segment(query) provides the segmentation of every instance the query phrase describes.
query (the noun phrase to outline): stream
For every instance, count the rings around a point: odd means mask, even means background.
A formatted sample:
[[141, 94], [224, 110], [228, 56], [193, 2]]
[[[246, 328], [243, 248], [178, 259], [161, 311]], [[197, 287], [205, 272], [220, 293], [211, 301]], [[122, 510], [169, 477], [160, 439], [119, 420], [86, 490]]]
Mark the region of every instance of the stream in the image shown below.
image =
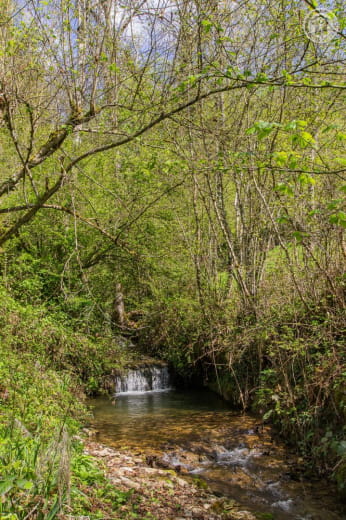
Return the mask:
[[270, 427], [261, 425], [256, 417], [231, 410], [226, 402], [213, 393], [206, 391], [168, 391], [121, 392], [114, 401], [101, 397], [90, 400], [93, 417], [93, 426], [98, 432], [98, 440], [119, 450], [123, 449], [139, 451], [146, 454], [148, 460], [159, 460], [163, 466], [174, 467], [183, 474], [204, 480], [215, 494], [233, 499], [261, 519], [270, 520], [337, 520], [346, 519], [346, 514], [337, 500], [335, 488], [325, 482], [303, 478], [301, 460], [277, 440], [273, 439]]

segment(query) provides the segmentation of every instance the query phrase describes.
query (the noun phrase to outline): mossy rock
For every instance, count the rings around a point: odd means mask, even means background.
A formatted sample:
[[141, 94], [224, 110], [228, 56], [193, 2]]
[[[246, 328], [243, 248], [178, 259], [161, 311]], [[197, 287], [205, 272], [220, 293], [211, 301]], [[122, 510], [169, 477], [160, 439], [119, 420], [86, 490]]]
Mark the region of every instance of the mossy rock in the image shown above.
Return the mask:
[[258, 512], [260, 513], [255, 513], [256, 518], [259, 520], [274, 520], [274, 515], [271, 513], [266, 513]]
[[135, 359], [131, 362], [127, 363], [125, 369], [132, 369], [132, 370], [145, 368], [156, 367], [164, 367], [168, 365], [167, 362], [162, 360], [148, 357], [142, 357], [139, 359]]
[[207, 482], [199, 477], [194, 477], [194, 482], [197, 487], [201, 489], [207, 490], [208, 488], [208, 486]]

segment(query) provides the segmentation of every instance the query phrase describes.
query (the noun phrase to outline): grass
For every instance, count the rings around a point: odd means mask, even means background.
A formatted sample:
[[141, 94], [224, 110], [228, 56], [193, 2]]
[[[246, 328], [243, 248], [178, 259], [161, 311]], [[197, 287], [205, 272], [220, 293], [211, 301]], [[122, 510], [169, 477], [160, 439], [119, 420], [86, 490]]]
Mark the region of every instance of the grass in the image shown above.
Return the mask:
[[120, 366], [127, 359], [123, 352], [120, 356], [117, 344], [107, 344], [101, 338], [98, 343], [85, 335], [77, 334], [63, 325], [62, 321], [51, 315], [42, 307], [22, 306], [3, 291], [0, 296], [1, 307], [0, 322], [0, 520], [69, 520], [77, 516], [87, 516], [92, 520], [104, 518], [128, 518], [116, 512], [128, 502], [128, 511], [132, 511], [131, 494], [119, 491], [110, 484], [97, 460], [84, 454], [82, 443], [76, 437], [81, 425], [89, 415], [83, 403], [84, 391], [99, 389], [102, 385], [102, 376], [113, 366]]

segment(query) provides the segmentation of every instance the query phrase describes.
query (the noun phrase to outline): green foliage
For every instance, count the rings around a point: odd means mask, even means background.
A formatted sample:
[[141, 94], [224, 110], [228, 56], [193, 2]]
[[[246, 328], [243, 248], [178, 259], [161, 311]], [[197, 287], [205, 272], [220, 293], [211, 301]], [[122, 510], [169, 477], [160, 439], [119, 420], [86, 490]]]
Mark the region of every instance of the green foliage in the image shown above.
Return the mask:
[[[128, 334], [144, 351], [169, 360], [183, 377], [203, 373], [213, 387], [238, 406], [255, 406], [309, 457], [340, 480], [344, 468], [344, 377], [342, 346], [346, 334], [340, 317], [345, 308], [345, 196], [344, 165], [345, 124], [342, 117], [344, 80], [342, 66], [344, 45], [340, 37], [325, 47], [307, 43], [301, 24], [303, 18], [299, 3], [272, 4], [260, 18], [253, 3], [239, 7], [239, 34], [253, 23], [255, 39], [239, 43], [229, 31], [232, 14], [206, 4], [196, 18], [188, 9], [178, 23], [179, 44], [165, 56], [158, 48], [143, 59], [131, 46], [102, 34], [102, 24], [90, 25], [85, 32], [86, 42], [81, 43], [72, 3], [65, 3], [58, 19], [51, 2], [43, 2], [39, 18], [32, 12], [27, 23], [25, 6], [14, 23], [3, 12], [5, 93], [9, 101], [11, 121], [6, 116], [1, 92], [0, 119], [1, 185], [17, 177], [27, 153], [29, 162], [46, 150], [45, 160], [25, 173], [14, 189], [4, 190], [2, 208], [16, 209], [0, 214], [0, 236], [19, 221], [65, 170], [67, 177], [46, 206], [19, 227], [0, 253], [0, 293], [1, 391], [5, 397], [2, 412], [17, 417], [28, 431], [46, 443], [51, 429], [57, 437], [60, 424], [72, 432], [81, 411], [74, 395], [100, 391], [114, 370], [122, 367], [130, 356], [120, 345], [116, 334]], [[82, 454], [74, 463], [78, 486], [97, 486], [102, 478]], [[115, 284], [122, 282], [127, 324], [122, 328], [113, 324]], [[41, 56], [54, 24], [62, 44], [60, 66], [49, 55]], [[72, 164], [69, 159], [104, 145], [106, 150]], [[31, 480], [24, 475], [5, 483], [18, 493], [21, 483]], [[105, 17], [100, 3], [87, 21]], [[154, 27], [164, 28], [165, 15], [157, 12]], [[66, 137], [55, 151], [51, 147], [60, 135]], [[78, 489], [81, 515], [86, 499]], [[74, 64], [69, 61], [81, 51], [86, 54]], [[75, 126], [81, 113], [87, 114], [83, 123]], [[126, 144], [108, 150], [109, 143]], [[160, 125], [150, 127], [150, 122], [162, 119]], [[169, 119], [164, 114], [178, 108]]]
[[12, 299], [6, 291], [2, 290], [1, 295], [2, 308], [1, 319], [0, 366], [0, 459], [1, 465], [0, 488], [0, 517], [16, 520], [22, 520], [32, 514], [39, 520], [53, 520], [65, 512], [74, 515], [86, 515], [95, 520], [114, 513], [119, 507], [129, 501], [130, 494], [119, 491], [111, 485], [94, 459], [84, 454], [82, 444], [74, 439], [82, 421], [87, 418], [87, 412], [81, 400], [83, 378], [87, 389], [97, 391], [107, 370], [119, 366], [115, 346], [105, 349], [101, 342], [97, 346], [88, 338], [70, 331], [59, 320], [60, 316], [48, 315], [44, 308], [21, 304]]
[[281, 432], [293, 442], [307, 458], [312, 458], [314, 466], [318, 460], [321, 469], [323, 460], [324, 470], [331, 471], [333, 467], [338, 468], [343, 466], [346, 454], [344, 448], [346, 431], [339, 426], [344, 423], [346, 416], [346, 408], [344, 398], [344, 391], [346, 384], [344, 340], [343, 333], [340, 338], [342, 315], [337, 315], [332, 318], [320, 309], [314, 317], [301, 315], [296, 327], [286, 326], [282, 323], [272, 330], [272, 339], [265, 350], [266, 366], [260, 371], [259, 388], [256, 393], [255, 409], [262, 409], [263, 420], [273, 422], [279, 427]]
[[251, 127], [246, 132], [248, 135], [255, 134], [257, 135], [259, 139], [263, 139], [269, 136], [275, 128], [279, 128], [280, 126], [279, 124], [274, 122], [258, 121]]
[[69, 474], [69, 437], [78, 430], [79, 422], [86, 414], [81, 402], [71, 392], [74, 386], [68, 374], [60, 374], [44, 365], [43, 358], [28, 352], [13, 352], [8, 346], [2, 343], [0, 348], [1, 352], [0, 373], [0, 412], [1, 416], [0, 439], [0, 448], [1, 472], [0, 486], [2, 498], [0, 505], [1, 517], [12, 514], [18, 520], [25, 518], [32, 511], [40, 519], [54, 518], [67, 498]]
[[[35, 395], [35, 386], [40, 388], [39, 395], [54, 395], [49, 385], [54, 384], [57, 377], [55, 370], [59, 370], [65, 382], [66, 392], [72, 385], [77, 391], [83, 383], [85, 391], [92, 393], [101, 390], [103, 382], [113, 369], [120, 368], [127, 360], [127, 353], [121, 348], [116, 337], [101, 337], [95, 338], [73, 330], [71, 320], [62, 312], [50, 312], [43, 306], [24, 304], [20, 303], [12, 298], [7, 291], [1, 290], [0, 295], [0, 302], [2, 310], [0, 319], [1, 331], [0, 329], [1, 348], [6, 356], [6, 371], [11, 366], [12, 373], [8, 373], [8, 379], [24, 381], [28, 388], [19, 392], [24, 395], [28, 392]], [[35, 366], [33, 372], [27, 372], [25, 368], [26, 364]], [[19, 407], [19, 395], [14, 399]], [[0, 360], [0, 371], [4, 362]], [[30, 406], [26, 412], [30, 414]], [[20, 370], [16, 369], [18, 363]]]
[[171, 362], [175, 369], [180, 375], [188, 377], [189, 373], [191, 374], [191, 365], [194, 361], [196, 353], [200, 344], [203, 343], [203, 330], [200, 329], [201, 323], [201, 317], [193, 299], [183, 298], [174, 298], [171, 300], [167, 300], [157, 308], [153, 305], [148, 306], [146, 317], [146, 325], [148, 329], [147, 335], [141, 335], [141, 343], [150, 345], [150, 351], [153, 355], [157, 355]]
[[104, 518], [105, 515], [113, 516], [119, 508], [130, 501], [131, 492], [123, 492], [115, 488], [107, 479], [97, 460], [83, 453], [81, 444], [75, 441], [71, 442], [64, 425], [47, 438], [41, 436], [40, 432], [36, 431], [35, 435], [23, 431], [23, 427], [17, 418], [18, 427], [13, 423], [7, 426], [3, 426], [0, 431], [0, 456], [2, 464], [2, 471], [0, 479], [0, 518], [12, 518], [16, 520], [23, 520], [29, 514], [34, 514], [38, 520], [51, 520], [55, 518], [64, 518], [63, 514], [87, 516], [95, 520]]
[[2, 497], [0, 508], [1, 517], [12, 514], [17, 519], [21, 519], [31, 512], [35, 512], [38, 518], [54, 518], [61, 507], [66, 498], [67, 488], [67, 480], [69, 476], [69, 467], [64, 468], [67, 446], [63, 441], [65, 434], [64, 429], [47, 439], [42, 438], [38, 431], [33, 435], [25, 429], [19, 420], [15, 418], [10, 425], [2, 427], [0, 433], [0, 455], [2, 463], [2, 473], [0, 483], [0, 493]]

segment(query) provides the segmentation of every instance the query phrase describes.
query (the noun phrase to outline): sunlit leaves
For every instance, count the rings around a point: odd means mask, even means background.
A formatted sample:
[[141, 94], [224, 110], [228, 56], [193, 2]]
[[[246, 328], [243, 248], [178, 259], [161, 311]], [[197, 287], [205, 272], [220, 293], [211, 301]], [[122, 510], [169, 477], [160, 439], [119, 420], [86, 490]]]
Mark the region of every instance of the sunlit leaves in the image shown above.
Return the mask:
[[[249, 135], [255, 134], [259, 139], [263, 139], [269, 136], [272, 132], [275, 129], [279, 130], [290, 135], [290, 140], [292, 144], [304, 148], [308, 146], [314, 146], [316, 143], [315, 139], [311, 133], [305, 130], [308, 124], [305, 120], [293, 120], [285, 124], [276, 122], [262, 121], [257, 121], [254, 125], [247, 129], [246, 134]], [[288, 156], [283, 155], [286, 152], [278, 152], [276, 156], [278, 163], [286, 163]]]
[[286, 152], [284, 151], [280, 151], [278, 152], [274, 152], [273, 156], [276, 163], [281, 166], [286, 166], [288, 162], [289, 156], [290, 155]]
[[294, 170], [297, 166], [298, 162], [301, 158], [300, 154], [292, 150], [287, 150], [289, 151], [278, 151], [273, 153], [273, 157], [275, 164], [282, 167], [286, 167], [292, 170]]
[[109, 71], [112, 72], [120, 72], [120, 68], [115, 64], [117, 63], [111, 63], [108, 67]]
[[342, 166], [346, 166], [346, 158], [344, 157], [336, 157], [335, 159], [336, 163]]
[[336, 135], [336, 139], [341, 142], [346, 140], [346, 132], [339, 131]]
[[301, 132], [293, 134], [291, 138], [293, 144], [296, 144], [302, 148], [304, 148], [308, 146], [309, 145], [314, 145], [316, 142], [312, 135], [308, 132], [304, 131], [301, 131]]
[[184, 92], [188, 89], [193, 87], [197, 84], [201, 77], [201, 75], [197, 74], [195, 75], [191, 75], [178, 85], [177, 90], [180, 92]]
[[251, 127], [246, 131], [246, 134], [249, 135], [256, 134], [259, 139], [263, 139], [269, 136], [271, 133], [275, 128], [279, 128], [281, 126], [279, 123], [273, 122], [262, 121], [258, 121]]
[[202, 20], [201, 24], [203, 29], [206, 34], [210, 33], [211, 30], [214, 24], [211, 20], [207, 19], [203, 20]]
[[[345, 210], [346, 204], [345, 198], [341, 198], [337, 199], [334, 199], [326, 206], [330, 213], [329, 218], [330, 223], [339, 227], [346, 229], [346, 214]], [[345, 185], [340, 188], [340, 191], [346, 192], [346, 187]]]
[[283, 129], [287, 131], [295, 131], [305, 129], [308, 124], [305, 120], [293, 120], [287, 123], [288, 124], [283, 125]]
[[311, 175], [306, 173], [303, 173], [299, 175], [298, 180], [300, 183], [300, 184], [304, 186], [309, 185], [315, 185], [316, 183], [316, 179], [312, 176]]
[[329, 219], [331, 223], [346, 229], [346, 212], [342, 211], [337, 211], [339, 212], [334, 213], [331, 215], [330, 215]]
[[303, 242], [304, 238], [308, 237], [309, 235], [309, 233], [296, 230], [292, 234], [293, 238], [299, 243]]
[[283, 195], [289, 196], [293, 196], [294, 194], [294, 192], [292, 187], [290, 184], [282, 183], [278, 183], [275, 188], [275, 190], [279, 193]]

